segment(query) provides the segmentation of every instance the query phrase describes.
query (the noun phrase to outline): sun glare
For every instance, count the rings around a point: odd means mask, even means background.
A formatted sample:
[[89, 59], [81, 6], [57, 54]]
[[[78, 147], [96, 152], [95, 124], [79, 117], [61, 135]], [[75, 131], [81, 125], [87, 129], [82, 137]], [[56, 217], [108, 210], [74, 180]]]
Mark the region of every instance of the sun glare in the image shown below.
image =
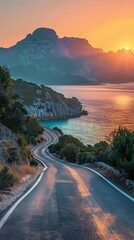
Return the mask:
[[124, 108], [128, 107], [130, 105], [131, 101], [131, 97], [130, 97], [127, 95], [120, 95], [116, 97], [116, 103], [119, 107]]
[[129, 47], [127, 47], [123, 48], [127, 51], [129, 50]]

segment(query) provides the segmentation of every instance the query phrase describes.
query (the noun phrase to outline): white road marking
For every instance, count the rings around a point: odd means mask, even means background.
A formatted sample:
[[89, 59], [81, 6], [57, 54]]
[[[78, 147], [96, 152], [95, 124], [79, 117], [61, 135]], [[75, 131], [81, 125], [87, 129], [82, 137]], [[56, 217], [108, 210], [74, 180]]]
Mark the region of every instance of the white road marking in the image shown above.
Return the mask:
[[[24, 195], [15, 202], [4, 216], [0, 221], [0, 229], [1, 229], [7, 220], [15, 209], [24, 198], [31, 193], [32, 190], [38, 185], [41, 180], [43, 176], [45, 171], [46, 171], [48, 167], [42, 162], [44, 161], [41, 161], [38, 157], [34, 156], [35, 158], [43, 164], [44, 168], [41, 174], [36, 182]], [[35, 147], [34, 149], [36, 149]]]
[[[41, 180], [44, 174], [44, 171], [46, 171], [48, 167], [44, 164], [42, 160], [39, 160], [41, 159], [35, 156], [34, 157], [44, 165], [44, 168], [40, 176], [37, 181], [33, 186], [34, 187], [31, 187], [29, 191], [24, 194], [19, 200], [18, 198], [18, 201], [13, 204], [13, 205], [8, 211], [5, 215], [0, 221], [0, 229], [1, 229], [11, 214], [22, 200], [28, 195], [29, 195], [32, 190], [36, 187]], [[94, 170], [88, 167], [77, 165], [78, 166], [81, 168], [83, 168], [93, 172], [99, 176], [109, 184], [115, 189], [123, 195], [133, 202], [134, 202], [134, 198], [129, 195], [116, 186], [103, 176], [101, 174]], [[47, 149], [48, 154], [50, 155], [53, 160], [55, 159], [56, 161], [56, 158], [51, 155]], [[76, 166], [76, 164], [74, 164], [70, 163], [70, 165]], [[33, 150], [37, 148], [36, 146]], [[57, 137], [56, 135], [55, 142]], [[48, 140], [47, 144], [49, 142]], [[63, 163], [62, 163], [62, 164], [66, 165]], [[53, 136], [55, 137], [54, 134]], [[42, 145], [43, 147], [43, 144]]]
[[81, 167], [83, 168], [91, 171], [95, 173], [108, 183], [114, 188], [126, 197], [133, 202], [134, 202], [134, 198], [132, 197], [122, 190], [115, 185], [102, 175], [96, 171], [88, 167], [82, 166]]
[[[115, 189], [123, 195], [133, 202], [134, 202], [134, 198], [119, 188], [106, 178], [98, 172], [97, 171], [92, 169], [88, 167], [83, 166], [71, 163], [68, 164], [75, 166], [80, 166], [78, 167], [83, 168], [93, 172], [99, 176], [104, 180]], [[47, 149], [47, 152], [49, 155], [50, 156], [54, 159], [52, 160], [56, 160], [56, 158], [49, 152], [49, 149]], [[61, 164], [65, 165], [67, 164], [65, 164], [61, 162]], [[62, 159], [57, 159], [57, 160], [61, 160]]]

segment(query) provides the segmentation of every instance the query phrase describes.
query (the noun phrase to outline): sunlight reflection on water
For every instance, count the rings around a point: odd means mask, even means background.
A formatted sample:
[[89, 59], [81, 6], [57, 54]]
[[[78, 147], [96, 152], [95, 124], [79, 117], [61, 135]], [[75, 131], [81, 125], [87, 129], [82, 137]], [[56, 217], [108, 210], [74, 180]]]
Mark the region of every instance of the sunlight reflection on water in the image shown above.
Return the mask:
[[41, 121], [42, 124], [48, 126], [52, 128], [56, 126], [62, 129], [65, 134], [71, 134], [76, 137], [82, 140], [86, 144], [93, 144], [101, 140], [107, 139], [110, 132], [120, 126], [126, 127], [134, 131], [134, 84], [129, 84], [112, 85], [94, 86], [50, 86], [55, 90], [62, 93], [67, 97], [71, 97], [74, 96], [78, 98], [82, 103], [84, 109], [88, 111], [88, 116], [83, 116], [79, 118], [66, 120], [54, 121]]

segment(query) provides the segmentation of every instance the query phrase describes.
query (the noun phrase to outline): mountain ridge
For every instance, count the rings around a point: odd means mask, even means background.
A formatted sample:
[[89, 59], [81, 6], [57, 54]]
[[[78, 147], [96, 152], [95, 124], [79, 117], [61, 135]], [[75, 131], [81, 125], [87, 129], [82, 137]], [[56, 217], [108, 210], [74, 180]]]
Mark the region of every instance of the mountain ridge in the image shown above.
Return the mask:
[[53, 29], [45, 28], [37, 28], [32, 34], [28, 34], [25, 38], [18, 42], [13, 46], [9, 48], [0, 48], [0, 65], [5, 65], [9, 68], [14, 79], [20, 78], [37, 83], [37, 84], [54, 85], [60, 84], [61, 85], [84, 85], [105, 83], [112, 82], [116, 83], [130, 81], [134, 82], [134, 55], [132, 52], [124, 50], [118, 51], [117, 53], [111, 52], [106, 53], [101, 49], [92, 47], [86, 39], [73, 37], [67, 37], [59, 38], [57, 34]]

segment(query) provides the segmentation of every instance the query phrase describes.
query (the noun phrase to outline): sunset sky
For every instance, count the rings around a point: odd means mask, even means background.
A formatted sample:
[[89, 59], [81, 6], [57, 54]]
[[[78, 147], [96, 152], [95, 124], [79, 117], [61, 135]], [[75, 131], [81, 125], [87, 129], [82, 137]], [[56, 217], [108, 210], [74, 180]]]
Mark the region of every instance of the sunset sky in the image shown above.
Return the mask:
[[0, 0], [0, 47], [7, 47], [15, 44], [19, 40], [25, 37], [29, 33], [33, 32], [36, 28], [41, 27], [45, 27], [54, 29], [60, 37], [66, 36], [70, 36], [86, 38], [92, 46], [101, 48], [105, 51], [111, 50], [116, 51], [123, 48], [128, 47], [134, 51], [134, 0], [63, 0]]

